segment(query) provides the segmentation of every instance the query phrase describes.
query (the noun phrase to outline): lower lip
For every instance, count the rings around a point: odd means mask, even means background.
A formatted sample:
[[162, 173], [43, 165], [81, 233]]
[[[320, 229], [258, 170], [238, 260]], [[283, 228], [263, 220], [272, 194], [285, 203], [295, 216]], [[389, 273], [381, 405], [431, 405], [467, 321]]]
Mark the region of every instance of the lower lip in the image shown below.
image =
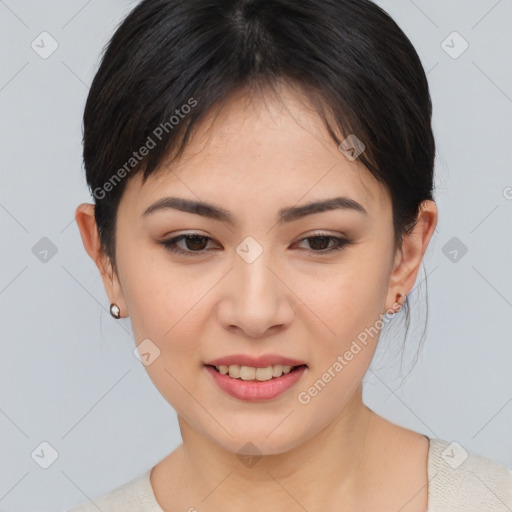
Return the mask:
[[305, 372], [307, 366], [301, 366], [288, 374], [284, 374], [280, 377], [271, 379], [266, 381], [245, 381], [241, 379], [235, 379], [222, 374], [210, 366], [205, 366], [207, 370], [221, 389], [231, 396], [235, 398], [247, 401], [261, 401], [273, 399], [287, 391], [295, 385]]

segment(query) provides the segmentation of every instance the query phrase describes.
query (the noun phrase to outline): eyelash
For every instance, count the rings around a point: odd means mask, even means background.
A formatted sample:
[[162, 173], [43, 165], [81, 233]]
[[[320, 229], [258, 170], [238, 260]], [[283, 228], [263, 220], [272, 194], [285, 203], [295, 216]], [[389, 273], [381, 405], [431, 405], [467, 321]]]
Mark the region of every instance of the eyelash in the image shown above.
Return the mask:
[[[198, 251], [185, 250], [177, 248], [177, 243], [188, 238], [196, 238], [212, 240], [212, 238], [196, 233], [186, 233], [173, 238], [159, 242], [162, 245], [168, 250], [174, 253], [181, 254], [187, 256], [194, 256], [203, 254], [207, 250], [203, 249]], [[300, 240], [299, 242], [306, 240], [321, 238], [328, 238], [334, 240], [335, 244], [331, 248], [320, 250], [311, 250], [315, 254], [329, 254], [335, 251], [339, 251], [353, 244], [354, 242], [345, 238], [336, 237], [331, 235], [323, 234], [317, 234], [317, 235], [306, 237]]]

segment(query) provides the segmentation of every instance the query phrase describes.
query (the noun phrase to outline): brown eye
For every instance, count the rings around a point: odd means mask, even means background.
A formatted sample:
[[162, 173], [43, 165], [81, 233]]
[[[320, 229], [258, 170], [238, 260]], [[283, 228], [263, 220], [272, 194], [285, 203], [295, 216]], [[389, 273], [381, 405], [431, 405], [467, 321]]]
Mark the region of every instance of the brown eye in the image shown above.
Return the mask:
[[[162, 245], [169, 251], [186, 255], [194, 255], [194, 253], [200, 254], [204, 253], [209, 241], [213, 239], [199, 234], [194, 233], [192, 234], [184, 234], [170, 239], [159, 242]], [[185, 247], [177, 245], [181, 242], [184, 242]]]
[[[329, 253], [333, 251], [340, 250], [344, 248], [353, 244], [352, 241], [347, 239], [324, 234], [320, 235], [308, 237], [301, 240], [301, 242], [306, 241], [310, 247], [312, 252], [319, 253]], [[334, 242], [332, 245], [328, 245], [331, 240]]]
[[194, 250], [192, 251], [202, 250], [205, 248], [206, 244], [204, 243], [207, 238], [202, 236], [197, 236], [193, 235], [195, 236], [186, 236], [184, 240], [187, 247], [189, 249]]
[[[317, 250], [324, 250], [328, 248], [332, 237], [322, 236], [315, 236], [317, 237], [312, 237], [307, 239], [309, 244], [312, 249]], [[313, 239], [313, 243], [309, 242]]]

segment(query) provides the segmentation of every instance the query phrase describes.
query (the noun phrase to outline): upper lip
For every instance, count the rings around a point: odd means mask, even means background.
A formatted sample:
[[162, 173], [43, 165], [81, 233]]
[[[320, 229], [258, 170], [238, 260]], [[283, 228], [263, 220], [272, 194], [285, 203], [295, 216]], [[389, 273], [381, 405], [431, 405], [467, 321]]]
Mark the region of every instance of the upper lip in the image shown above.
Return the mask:
[[206, 363], [206, 365], [219, 366], [223, 365], [227, 366], [234, 365], [246, 366], [260, 368], [276, 365], [283, 365], [296, 366], [305, 365], [306, 363], [302, 361], [274, 354], [268, 354], [256, 357], [243, 354], [235, 354], [212, 360]]

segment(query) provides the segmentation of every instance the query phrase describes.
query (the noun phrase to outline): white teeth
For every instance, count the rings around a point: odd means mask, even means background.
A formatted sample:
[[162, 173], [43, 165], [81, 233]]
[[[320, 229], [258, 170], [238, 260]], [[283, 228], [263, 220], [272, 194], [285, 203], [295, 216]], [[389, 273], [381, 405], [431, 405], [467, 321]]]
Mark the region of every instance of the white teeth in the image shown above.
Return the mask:
[[[251, 367], [244, 366], [240, 366], [239, 369], [239, 377], [243, 380], [254, 380], [255, 378], [256, 373], [256, 369]], [[231, 373], [231, 366], [229, 369], [230, 375]], [[236, 375], [236, 371], [235, 369], [235, 373]]]
[[293, 366], [285, 365], [276, 365], [260, 368], [236, 365], [230, 365], [229, 367], [224, 365], [214, 367], [222, 374], [227, 375], [232, 378], [246, 380], [252, 380], [265, 381], [279, 377], [290, 372]]
[[265, 381], [270, 380], [273, 378], [273, 374], [274, 368], [271, 366], [263, 368], [257, 368], [255, 371], [255, 376], [256, 380], [261, 381]]
[[232, 365], [228, 367], [228, 375], [233, 377], [234, 378], [240, 378], [240, 366], [236, 365]]

